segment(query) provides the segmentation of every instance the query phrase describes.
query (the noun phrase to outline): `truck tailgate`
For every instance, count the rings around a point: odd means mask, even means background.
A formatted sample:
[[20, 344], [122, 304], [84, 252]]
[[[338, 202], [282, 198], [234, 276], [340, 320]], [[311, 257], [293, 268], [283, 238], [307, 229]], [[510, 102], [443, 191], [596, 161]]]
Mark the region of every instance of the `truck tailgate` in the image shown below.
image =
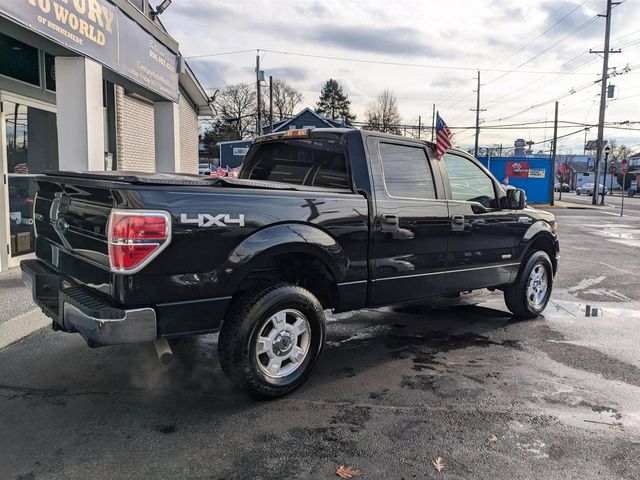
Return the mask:
[[61, 275], [104, 295], [111, 296], [111, 274], [109, 267], [107, 236], [107, 225], [110, 213], [115, 204], [112, 189], [101, 187], [87, 186], [78, 181], [79, 185], [64, 183], [56, 178], [38, 177], [38, 188], [34, 208], [34, 218], [36, 234], [36, 253], [38, 257], [56, 269]]

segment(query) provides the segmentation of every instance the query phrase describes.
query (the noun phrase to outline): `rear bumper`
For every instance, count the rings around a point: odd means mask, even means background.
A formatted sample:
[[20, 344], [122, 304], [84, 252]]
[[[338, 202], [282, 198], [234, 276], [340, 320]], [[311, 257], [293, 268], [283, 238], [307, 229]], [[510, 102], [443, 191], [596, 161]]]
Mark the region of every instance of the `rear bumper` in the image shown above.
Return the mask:
[[147, 342], [153, 342], [157, 337], [157, 328], [156, 313], [153, 308], [123, 309], [111, 305], [101, 298], [67, 282], [39, 260], [24, 260], [21, 265], [23, 283], [31, 290], [34, 301], [54, 322], [54, 326], [65, 331], [80, 333], [90, 346], [100, 346]]

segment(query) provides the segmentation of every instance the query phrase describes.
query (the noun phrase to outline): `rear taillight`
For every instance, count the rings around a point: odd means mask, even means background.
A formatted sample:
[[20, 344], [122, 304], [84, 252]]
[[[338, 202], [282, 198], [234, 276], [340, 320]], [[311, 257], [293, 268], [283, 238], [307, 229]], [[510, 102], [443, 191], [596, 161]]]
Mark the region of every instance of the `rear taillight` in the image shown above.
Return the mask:
[[109, 221], [108, 233], [109, 255], [111, 271], [128, 274], [137, 272], [145, 266], [169, 244], [171, 237], [171, 218], [169, 212], [157, 211], [133, 210], [112, 210]]

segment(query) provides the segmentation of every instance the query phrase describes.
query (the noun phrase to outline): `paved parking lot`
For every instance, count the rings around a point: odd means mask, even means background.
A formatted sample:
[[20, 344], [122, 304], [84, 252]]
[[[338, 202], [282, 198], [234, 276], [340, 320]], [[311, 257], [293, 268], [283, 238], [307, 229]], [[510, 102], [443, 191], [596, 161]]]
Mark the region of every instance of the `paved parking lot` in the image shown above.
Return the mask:
[[[230, 479], [334, 478], [340, 464], [359, 469], [361, 478], [445, 478], [454, 479], [487, 478], [640, 479], [640, 330], [640, 257], [640, 216], [620, 218], [596, 210], [554, 210], [560, 222], [562, 259], [553, 300], [543, 319], [513, 323], [498, 292], [470, 294], [462, 306], [450, 309], [410, 306], [366, 310], [329, 317], [328, 345], [311, 380], [292, 396], [272, 402], [256, 402], [233, 390], [218, 368], [215, 335], [186, 342], [178, 352], [182, 360], [168, 367], [159, 366], [152, 347], [118, 347], [90, 350], [79, 337], [44, 329], [0, 351], [0, 478], [197, 478]], [[439, 456], [446, 467], [438, 473], [430, 463]], [[599, 308], [601, 316], [585, 317], [586, 306]]]

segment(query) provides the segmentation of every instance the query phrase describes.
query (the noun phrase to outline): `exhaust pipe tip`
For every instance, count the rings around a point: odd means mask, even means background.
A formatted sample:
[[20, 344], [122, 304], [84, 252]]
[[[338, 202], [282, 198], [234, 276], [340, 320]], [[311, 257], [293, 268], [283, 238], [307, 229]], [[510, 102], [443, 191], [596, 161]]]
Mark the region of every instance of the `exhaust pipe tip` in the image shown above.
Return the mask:
[[173, 361], [174, 355], [172, 350], [166, 338], [159, 338], [154, 341], [154, 345], [159, 361], [164, 365], [168, 365]]

